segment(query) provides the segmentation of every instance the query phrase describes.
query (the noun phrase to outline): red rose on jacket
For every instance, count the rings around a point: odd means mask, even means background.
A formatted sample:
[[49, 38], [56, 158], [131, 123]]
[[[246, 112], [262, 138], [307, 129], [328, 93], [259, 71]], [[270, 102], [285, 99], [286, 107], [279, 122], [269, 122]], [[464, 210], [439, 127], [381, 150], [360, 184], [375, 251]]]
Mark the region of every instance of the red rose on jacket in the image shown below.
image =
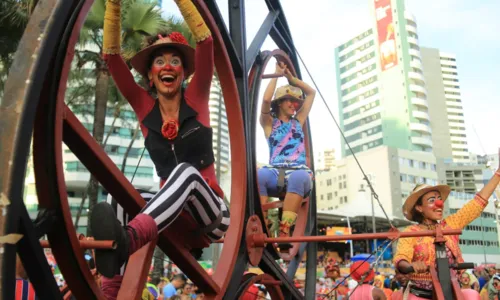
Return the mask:
[[178, 134], [179, 126], [178, 122], [175, 120], [168, 120], [170, 121], [165, 121], [162, 127], [161, 131], [163, 136], [168, 139], [171, 140], [175, 139], [176, 138]]

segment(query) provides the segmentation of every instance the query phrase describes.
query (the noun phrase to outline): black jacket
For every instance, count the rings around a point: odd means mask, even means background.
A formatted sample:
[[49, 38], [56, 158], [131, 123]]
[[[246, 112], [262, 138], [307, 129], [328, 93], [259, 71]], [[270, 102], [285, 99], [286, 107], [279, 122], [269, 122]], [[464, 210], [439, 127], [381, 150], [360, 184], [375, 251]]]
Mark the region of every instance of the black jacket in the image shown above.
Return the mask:
[[203, 126], [196, 118], [197, 112], [194, 110], [182, 99], [179, 112], [179, 131], [176, 139], [169, 140], [162, 136], [161, 130], [163, 123], [158, 100], [155, 105], [148, 115], [143, 119], [142, 124], [148, 128], [148, 133], [145, 139], [145, 145], [156, 168], [158, 176], [163, 179], [166, 179], [177, 165], [182, 162], [189, 163], [198, 170], [202, 170], [214, 163], [214, 155], [212, 145], [212, 128]]

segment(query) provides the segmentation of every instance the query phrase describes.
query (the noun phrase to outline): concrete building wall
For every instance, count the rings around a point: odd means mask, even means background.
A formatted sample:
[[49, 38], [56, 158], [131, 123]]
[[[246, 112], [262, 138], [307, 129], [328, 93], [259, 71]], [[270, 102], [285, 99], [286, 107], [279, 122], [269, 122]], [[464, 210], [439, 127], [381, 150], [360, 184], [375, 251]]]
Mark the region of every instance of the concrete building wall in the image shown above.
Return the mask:
[[441, 64], [440, 53], [438, 49], [421, 47], [421, 50], [424, 76], [426, 80], [428, 95], [429, 112], [431, 121], [432, 136], [435, 156], [439, 158], [453, 159], [449, 124], [446, 110], [447, 108], [441, 68]]

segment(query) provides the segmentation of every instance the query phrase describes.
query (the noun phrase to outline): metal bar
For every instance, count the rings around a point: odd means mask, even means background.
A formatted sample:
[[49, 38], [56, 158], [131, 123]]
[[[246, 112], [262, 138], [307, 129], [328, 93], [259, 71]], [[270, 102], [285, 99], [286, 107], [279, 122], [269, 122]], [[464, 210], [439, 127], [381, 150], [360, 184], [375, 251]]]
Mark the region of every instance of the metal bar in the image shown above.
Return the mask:
[[218, 7], [214, 0], [205, 0], [205, 4], [210, 12], [217, 26], [224, 43], [235, 74], [237, 76], [242, 76], [243, 72], [243, 66], [235, 46], [226, 26], [226, 25]]
[[289, 299], [289, 297], [300, 300], [304, 299], [302, 294], [295, 286], [292, 279], [288, 278], [281, 268], [277, 263], [271, 253], [265, 249], [262, 258], [261, 262], [259, 266], [263, 272], [272, 276], [275, 278], [280, 279], [282, 282], [281, 286], [285, 294], [285, 299]]
[[21, 203], [20, 212], [20, 222], [21, 234], [23, 234], [23, 238], [17, 243], [16, 247], [24, 268], [34, 288], [39, 299], [61, 299], [61, 295], [58, 287], [47, 261], [44, 251], [38, 242], [34, 229], [34, 227], [27, 210], [23, 203]]
[[270, 11], [272, 12], [269, 12], [254, 38], [251, 43], [246, 53], [246, 69], [249, 70], [254, 62], [262, 46], [270, 31], [273, 27], [274, 23], [278, 16], [279, 12]]
[[138, 278], [146, 278], [149, 272], [153, 255], [157, 240], [157, 239], [150, 242], [141, 248], [130, 257], [127, 263], [127, 266], [119, 292], [116, 299], [140, 299], [146, 282], [144, 281], [138, 280]]
[[[116, 249], [116, 242], [114, 241], [101, 241], [83, 240], [79, 240], [81, 249]], [[50, 244], [48, 240], [42, 240], [41, 239], [40, 244], [42, 248], [51, 248]]]
[[[332, 236], [306, 236], [298, 237], [276, 238], [264, 238], [264, 243], [281, 243], [312, 242], [323, 242], [343, 240], [356, 240], [377, 239], [381, 239], [399, 236], [399, 238], [416, 237], [431, 236], [435, 236], [435, 231], [418, 231], [416, 232], [385, 233], [365, 234], [344, 235]], [[443, 235], [460, 235], [463, 231], [460, 229], [451, 229], [447, 230], [443, 230]]]
[[283, 77], [283, 75], [279, 74], [265, 74], [261, 76], [262, 79], [266, 79], [277, 78]]

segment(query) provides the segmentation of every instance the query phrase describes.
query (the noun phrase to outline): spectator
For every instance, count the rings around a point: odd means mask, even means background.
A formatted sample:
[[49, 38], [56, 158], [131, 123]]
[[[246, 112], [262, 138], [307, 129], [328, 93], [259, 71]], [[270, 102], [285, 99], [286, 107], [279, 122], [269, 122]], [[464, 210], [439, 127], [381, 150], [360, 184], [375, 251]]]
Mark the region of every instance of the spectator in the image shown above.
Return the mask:
[[37, 300], [39, 299], [36, 294], [30, 282], [29, 282], [27, 274], [23, 266], [19, 256], [17, 254], [16, 259], [16, 279], [15, 296], [15, 300]]
[[192, 298], [192, 294], [193, 284], [189, 283], [187, 283], [187, 285], [186, 283], [182, 289], [181, 295], [181, 299], [183, 300], [191, 300]]
[[177, 274], [172, 278], [171, 282], [164, 287], [163, 292], [165, 298], [168, 299], [173, 296], [177, 294], [177, 290], [183, 288], [186, 283], [187, 279], [187, 277], [183, 274]]

